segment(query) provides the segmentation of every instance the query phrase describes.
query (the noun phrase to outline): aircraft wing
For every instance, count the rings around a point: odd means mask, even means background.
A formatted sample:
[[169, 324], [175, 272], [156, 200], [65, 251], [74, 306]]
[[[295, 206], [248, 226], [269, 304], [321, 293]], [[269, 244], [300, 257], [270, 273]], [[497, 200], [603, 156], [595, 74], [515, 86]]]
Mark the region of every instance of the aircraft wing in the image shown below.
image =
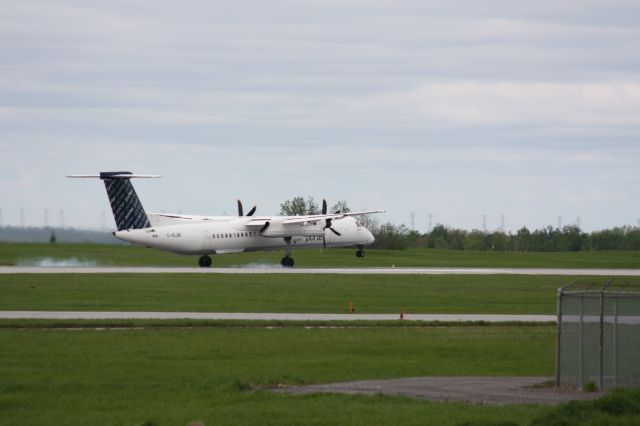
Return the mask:
[[262, 227], [268, 222], [275, 224], [289, 225], [300, 224], [313, 224], [324, 221], [328, 219], [337, 220], [345, 217], [354, 216], [359, 216], [384, 212], [384, 210], [372, 210], [368, 211], [341, 213], [322, 214], [298, 216], [283, 216], [261, 217], [257, 217], [252, 219], [246, 223], [246, 226]]
[[364, 215], [382, 213], [387, 212], [384, 210], [370, 210], [366, 211], [354, 212], [342, 213], [339, 215], [343, 216], [360, 216]]
[[384, 210], [373, 210], [369, 211], [354, 212], [344, 213], [337, 213], [323, 214], [300, 216], [286, 216], [282, 224], [315, 223], [321, 221], [329, 219], [337, 220], [345, 217], [354, 216], [359, 216], [364, 215], [384, 212]]

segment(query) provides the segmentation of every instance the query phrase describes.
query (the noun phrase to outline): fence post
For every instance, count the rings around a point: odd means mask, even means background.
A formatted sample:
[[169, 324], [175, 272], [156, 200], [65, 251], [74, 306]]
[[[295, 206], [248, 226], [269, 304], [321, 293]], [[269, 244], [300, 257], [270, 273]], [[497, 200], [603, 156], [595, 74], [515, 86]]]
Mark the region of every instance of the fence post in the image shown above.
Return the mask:
[[603, 363], [604, 345], [604, 319], [605, 297], [605, 292], [609, 287], [613, 281], [613, 278], [610, 278], [605, 285], [601, 288], [600, 295], [600, 325], [599, 346], [599, 390], [602, 390], [604, 386], [603, 379], [604, 361]]
[[617, 294], [614, 295], [613, 318], [613, 377], [613, 384], [614, 388], [617, 387], [617, 351], [617, 329], [618, 315], [617, 311], [618, 303], [618, 299]]
[[560, 387], [561, 373], [560, 371], [561, 367], [561, 363], [560, 359], [561, 353], [561, 343], [562, 321], [562, 315], [563, 293], [563, 288], [559, 288], [557, 294], [557, 324], [556, 347], [556, 387]]
[[556, 346], [556, 387], [561, 387], [561, 357], [562, 321], [563, 315], [564, 293], [566, 288], [569, 288], [575, 284], [576, 280], [573, 280], [558, 289], [557, 294], [557, 323]]
[[580, 319], [579, 334], [579, 371], [578, 384], [581, 389], [583, 386], [583, 312], [584, 294], [580, 294], [579, 297], [580, 297], [579, 314]]
[[600, 313], [599, 348], [599, 381], [598, 386], [599, 390], [603, 390], [603, 359], [604, 337], [604, 290], [601, 290], [600, 295]]

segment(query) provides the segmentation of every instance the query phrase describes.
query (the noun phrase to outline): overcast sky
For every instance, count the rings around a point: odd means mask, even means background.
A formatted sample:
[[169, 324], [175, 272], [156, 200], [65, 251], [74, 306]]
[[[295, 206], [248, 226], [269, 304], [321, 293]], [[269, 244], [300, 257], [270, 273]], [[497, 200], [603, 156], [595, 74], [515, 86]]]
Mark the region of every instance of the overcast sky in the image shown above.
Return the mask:
[[65, 174], [120, 170], [164, 175], [160, 180], [133, 181], [146, 210], [203, 214], [235, 213], [235, 197], [241, 197], [248, 209], [255, 202], [261, 214], [278, 214], [280, 201], [299, 195], [347, 201], [352, 208], [386, 208], [379, 220], [408, 224], [414, 211], [416, 229], [426, 230], [428, 212], [434, 222], [470, 229], [482, 229], [482, 215], [487, 215], [487, 229], [496, 229], [504, 214], [506, 229], [534, 228], [579, 220], [586, 231], [640, 221], [640, 1], [623, 1], [385, 1], [333, 0], [303, 1], [3, 1], [0, 18], [0, 200], [3, 225], [18, 225], [23, 207], [26, 225], [42, 225], [47, 208], [50, 224], [58, 225], [62, 209], [66, 226], [99, 227], [106, 210], [108, 227], [114, 224], [102, 182], [64, 179]]

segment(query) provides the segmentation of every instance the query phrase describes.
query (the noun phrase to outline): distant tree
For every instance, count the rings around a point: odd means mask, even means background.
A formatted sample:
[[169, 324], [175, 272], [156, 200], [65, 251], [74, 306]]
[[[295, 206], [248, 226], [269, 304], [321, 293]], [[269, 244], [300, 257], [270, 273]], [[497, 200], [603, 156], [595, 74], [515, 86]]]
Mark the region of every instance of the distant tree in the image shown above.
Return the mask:
[[407, 236], [409, 232], [408, 228], [403, 224], [398, 226], [391, 223], [385, 223], [379, 227], [374, 235], [375, 239], [374, 247], [387, 249], [398, 250], [406, 249], [409, 244]]
[[531, 245], [531, 233], [526, 226], [517, 231], [516, 235], [511, 238], [514, 240], [513, 246], [516, 251], [528, 251]]
[[347, 213], [351, 211], [351, 210], [348, 206], [346, 201], [344, 200], [339, 200], [331, 207], [330, 212], [333, 213], [339, 212], [343, 213]]
[[485, 235], [481, 230], [473, 229], [467, 236], [465, 240], [464, 249], [467, 250], [487, 250], [485, 239]]
[[314, 200], [313, 197], [309, 196], [307, 200], [307, 214], [318, 214], [320, 213], [320, 209], [318, 205]]
[[49, 239], [49, 243], [53, 244], [56, 243], [57, 239], [55, 233], [56, 232], [52, 230], [51, 235]]
[[424, 247], [426, 244], [426, 238], [417, 231], [415, 230], [411, 230], [407, 233], [406, 238], [409, 246], [414, 247]]
[[588, 249], [589, 245], [589, 236], [581, 231], [579, 227], [575, 225], [566, 225], [558, 235], [559, 242], [555, 248], [559, 251], [580, 251]]
[[375, 235], [378, 232], [379, 226], [377, 219], [370, 215], [364, 215], [356, 217], [356, 220], [359, 226], [362, 226], [366, 228]]
[[531, 242], [530, 251], [534, 251], [547, 252], [557, 251], [557, 234], [561, 231], [558, 229], [556, 229], [551, 226], [547, 226], [546, 228], [539, 229], [534, 231], [531, 235]]
[[640, 250], [640, 228], [636, 227], [625, 227], [625, 239], [623, 247], [624, 250]]
[[320, 212], [317, 204], [311, 195], [306, 201], [302, 196], [298, 196], [288, 200], [284, 201], [280, 206], [280, 215], [288, 215], [292, 216], [297, 215], [318, 214]]
[[457, 229], [450, 229], [447, 234], [448, 236], [448, 245], [450, 249], [459, 250], [464, 250], [464, 244], [467, 237], [467, 232], [463, 230]]
[[494, 251], [505, 251], [509, 250], [510, 245], [510, 241], [509, 236], [503, 232], [497, 231], [488, 235], [489, 239], [488, 243], [489, 247], [488, 249]]
[[449, 231], [446, 226], [441, 224], [437, 224], [427, 236], [427, 248], [449, 248]]
[[623, 247], [623, 243], [625, 239], [625, 233], [623, 228], [616, 227], [614, 228], [593, 232], [591, 235], [591, 246], [597, 250], [619, 250]]

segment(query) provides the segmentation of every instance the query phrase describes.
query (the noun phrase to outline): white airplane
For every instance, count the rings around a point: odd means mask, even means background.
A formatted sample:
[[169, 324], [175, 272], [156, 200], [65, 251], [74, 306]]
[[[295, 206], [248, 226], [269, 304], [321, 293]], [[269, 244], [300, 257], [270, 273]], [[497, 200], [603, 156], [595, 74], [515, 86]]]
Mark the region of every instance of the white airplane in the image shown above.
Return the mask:
[[199, 267], [209, 267], [212, 263], [211, 254], [236, 253], [250, 251], [285, 249], [286, 253], [281, 261], [282, 267], [294, 267], [294, 261], [291, 255], [294, 248], [312, 248], [357, 246], [356, 257], [365, 257], [364, 246], [374, 242], [374, 238], [370, 231], [356, 222], [355, 216], [384, 212], [380, 210], [344, 213], [327, 213], [327, 202], [323, 199], [322, 214], [298, 216], [253, 216], [256, 210], [255, 206], [244, 216], [242, 204], [238, 199], [238, 216], [199, 216], [145, 212], [129, 179], [136, 178], [158, 178], [160, 175], [144, 175], [127, 172], [102, 172], [97, 175], [69, 175], [68, 178], [97, 178], [104, 181], [117, 227], [113, 235], [123, 241], [180, 254], [199, 255]]

